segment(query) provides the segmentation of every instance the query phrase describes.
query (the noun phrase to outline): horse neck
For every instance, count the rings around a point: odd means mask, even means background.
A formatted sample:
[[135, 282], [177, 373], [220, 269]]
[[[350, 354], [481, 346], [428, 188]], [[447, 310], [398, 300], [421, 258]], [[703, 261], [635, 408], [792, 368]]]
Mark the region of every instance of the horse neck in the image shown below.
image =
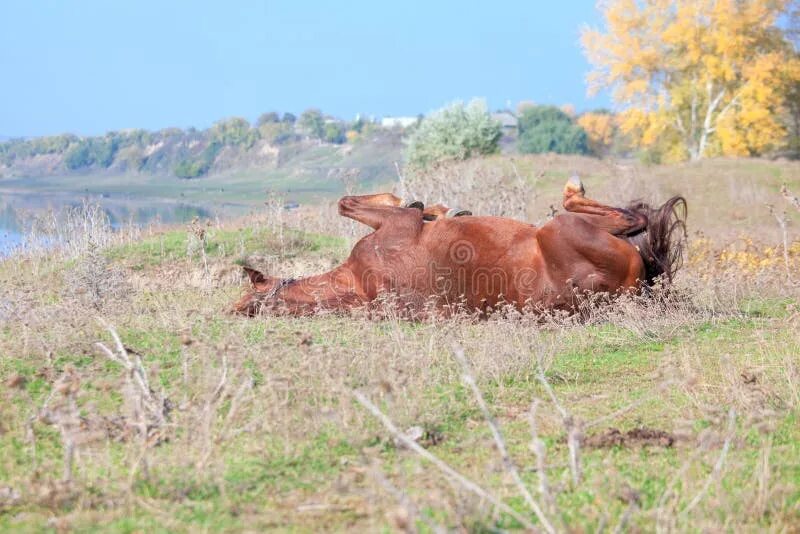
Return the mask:
[[355, 303], [362, 300], [358, 295], [358, 289], [355, 278], [350, 269], [343, 265], [323, 274], [297, 279], [276, 280], [267, 294], [274, 293], [273, 297], [278, 305], [284, 305], [289, 313], [298, 314], [312, 313], [318, 308], [340, 308], [344, 305]]

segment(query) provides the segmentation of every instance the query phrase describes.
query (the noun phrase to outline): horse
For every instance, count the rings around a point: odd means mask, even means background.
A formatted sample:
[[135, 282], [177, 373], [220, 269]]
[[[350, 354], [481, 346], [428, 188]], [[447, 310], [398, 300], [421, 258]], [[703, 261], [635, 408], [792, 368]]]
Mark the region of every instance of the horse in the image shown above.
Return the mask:
[[342, 197], [338, 204], [339, 214], [369, 226], [374, 230], [356, 243], [346, 261], [329, 272], [300, 279], [278, 279], [245, 266], [252, 287], [230, 310], [235, 313], [253, 316], [263, 312], [304, 316], [324, 311], [343, 312], [372, 305], [388, 294], [394, 295], [393, 305], [416, 318], [432, 309], [446, 312], [459, 308], [486, 314], [506, 303], [520, 309], [561, 310], [576, 311], [576, 295], [595, 292], [613, 294], [644, 291], [662, 279], [670, 283], [681, 263], [683, 239], [676, 239], [676, 233], [685, 232], [686, 200], [680, 196], [672, 197], [656, 209], [641, 201], [623, 208], [611, 207], [586, 197], [584, 186], [576, 176], [567, 181], [563, 194], [563, 212], [539, 227], [519, 220], [488, 216], [473, 216], [467, 211], [452, 210], [442, 205], [426, 208], [420, 203], [404, 204], [400, 198], [390, 193]]

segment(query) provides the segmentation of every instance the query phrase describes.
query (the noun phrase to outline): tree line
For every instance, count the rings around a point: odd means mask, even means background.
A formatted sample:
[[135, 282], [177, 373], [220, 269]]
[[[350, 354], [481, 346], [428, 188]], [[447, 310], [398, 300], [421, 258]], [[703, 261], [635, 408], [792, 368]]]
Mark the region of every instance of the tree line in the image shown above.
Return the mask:
[[13, 139], [0, 143], [0, 167], [12, 167], [17, 163], [43, 156], [58, 157], [63, 170], [78, 172], [113, 168], [125, 171], [173, 174], [182, 178], [193, 178], [208, 174], [222, 150], [227, 147], [245, 153], [261, 141], [277, 146], [314, 140], [324, 143], [341, 144], [358, 142], [360, 137], [380, 127], [376, 123], [360, 119], [345, 121], [326, 115], [317, 108], [309, 108], [298, 117], [291, 113], [268, 112], [261, 114], [254, 123], [238, 116], [218, 121], [206, 130], [170, 128], [154, 131], [139, 129], [109, 132], [103, 135], [82, 137], [72, 134]]

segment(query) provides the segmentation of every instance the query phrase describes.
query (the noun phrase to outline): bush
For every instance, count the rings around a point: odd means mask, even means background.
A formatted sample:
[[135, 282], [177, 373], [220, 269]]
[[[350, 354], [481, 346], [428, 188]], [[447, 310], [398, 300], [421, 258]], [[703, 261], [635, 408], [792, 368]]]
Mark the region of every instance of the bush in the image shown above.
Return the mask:
[[588, 137], [585, 131], [578, 125], [563, 111], [553, 106], [534, 106], [525, 108], [519, 119], [519, 133], [518, 150], [522, 153], [547, 153], [552, 152], [562, 154], [586, 154], [590, 152]]
[[209, 171], [223, 145], [217, 141], [212, 141], [197, 158], [184, 160], [178, 163], [173, 171], [178, 178], [195, 178], [204, 175]]
[[501, 124], [490, 117], [485, 101], [476, 99], [465, 106], [462, 102], [457, 102], [440, 109], [421, 121], [419, 126], [410, 137], [406, 154], [408, 163], [413, 166], [424, 167], [433, 163], [450, 160], [462, 160], [478, 155], [494, 153], [498, 150], [498, 143], [502, 135]]

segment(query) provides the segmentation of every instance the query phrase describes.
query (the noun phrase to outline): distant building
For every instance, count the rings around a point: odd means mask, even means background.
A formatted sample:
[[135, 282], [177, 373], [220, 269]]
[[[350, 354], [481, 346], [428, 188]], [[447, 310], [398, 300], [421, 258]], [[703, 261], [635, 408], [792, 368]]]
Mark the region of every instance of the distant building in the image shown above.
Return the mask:
[[502, 130], [507, 131], [516, 130], [518, 126], [518, 120], [516, 116], [510, 112], [506, 111], [499, 112], [491, 113], [491, 118], [501, 123]]
[[406, 128], [413, 125], [417, 123], [418, 117], [385, 117], [381, 119], [381, 126], [386, 128], [390, 128], [397, 127]]

